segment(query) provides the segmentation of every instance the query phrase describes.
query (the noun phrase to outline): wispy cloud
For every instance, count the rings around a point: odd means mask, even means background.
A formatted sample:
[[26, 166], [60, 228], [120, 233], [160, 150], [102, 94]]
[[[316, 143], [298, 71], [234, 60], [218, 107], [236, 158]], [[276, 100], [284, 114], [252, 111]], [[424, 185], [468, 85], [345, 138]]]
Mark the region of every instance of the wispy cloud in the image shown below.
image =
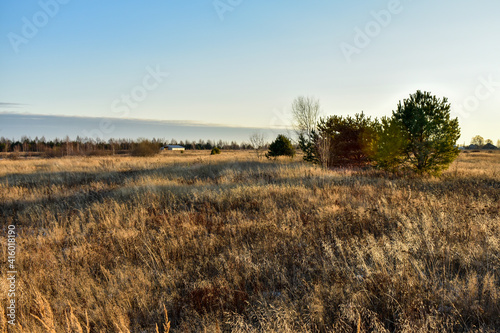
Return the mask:
[[4, 102], [0, 102], [0, 108], [15, 108], [24, 106], [26, 104], [18, 103], [12, 103]]
[[0, 112], [0, 136], [11, 138], [19, 138], [24, 135], [30, 137], [63, 138], [67, 135], [71, 138], [82, 137], [96, 138], [94, 131], [84, 134], [82, 130], [97, 128], [101, 122], [106, 124], [113, 123], [115, 127], [113, 132], [100, 139], [107, 140], [111, 138], [127, 138], [131, 139], [144, 138], [173, 138], [177, 140], [190, 140], [207, 139], [243, 142], [247, 141], [252, 133], [258, 131], [270, 137], [275, 136], [275, 130], [267, 128], [241, 127], [211, 124], [201, 122], [173, 120], [157, 120], [109, 118], [74, 116], [61, 116], [14, 112]]

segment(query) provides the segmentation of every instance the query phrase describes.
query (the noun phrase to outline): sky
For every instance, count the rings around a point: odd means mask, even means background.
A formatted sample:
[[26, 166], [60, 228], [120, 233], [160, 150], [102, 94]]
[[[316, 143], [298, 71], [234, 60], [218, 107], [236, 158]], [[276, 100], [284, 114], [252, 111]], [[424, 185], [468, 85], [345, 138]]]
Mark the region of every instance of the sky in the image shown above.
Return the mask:
[[453, 117], [458, 117], [462, 128], [460, 143], [469, 143], [473, 136], [479, 134], [496, 142], [500, 137], [500, 46], [498, 42], [500, 30], [500, 3], [496, 0], [459, 1], [402, 0], [376, 1], [275, 0], [153, 0], [149, 1], [45, 0], [1, 0], [0, 5], [0, 137], [2, 133], [2, 113], [62, 116], [73, 117], [76, 124], [84, 117], [173, 121], [234, 127], [277, 128], [291, 126], [291, 103], [298, 95], [313, 96], [321, 102], [322, 115], [351, 115], [362, 111], [372, 117], [389, 116], [400, 101], [419, 89], [450, 100]]

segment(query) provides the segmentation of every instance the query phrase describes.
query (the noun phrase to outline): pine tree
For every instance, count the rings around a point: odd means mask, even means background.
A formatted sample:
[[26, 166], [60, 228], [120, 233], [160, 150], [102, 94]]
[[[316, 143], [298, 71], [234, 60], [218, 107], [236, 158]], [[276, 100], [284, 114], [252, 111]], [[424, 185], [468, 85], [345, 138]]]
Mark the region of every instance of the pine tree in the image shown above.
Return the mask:
[[403, 167], [405, 160], [405, 151], [407, 143], [407, 139], [405, 131], [401, 126], [394, 118], [382, 117], [377, 125], [377, 135], [374, 149], [372, 151], [372, 155], [377, 164], [377, 166], [383, 169], [388, 170], [393, 172]]
[[320, 163], [318, 156], [316, 144], [317, 138], [317, 136], [314, 130], [310, 133], [310, 137], [306, 138], [306, 136], [302, 134], [299, 135], [299, 141], [298, 139], [299, 148], [304, 152], [303, 159], [304, 161], [309, 162], [316, 164]]
[[269, 152], [265, 154], [267, 158], [281, 156], [287, 156], [291, 157], [295, 156], [295, 150], [290, 140], [285, 136], [280, 134], [276, 139], [269, 147]]
[[455, 146], [460, 134], [458, 119], [450, 119], [450, 104], [445, 96], [441, 99], [431, 95], [429, 92], [423, 92], [419, 90], [415, 94], [411, 94], [409, 98], [399, 102], [397, 111], [393, 111], [393, 118], [401, 126], [406, 137], [406, 144], [403, 150], [406, 160], [414, 169], [418, 173], [438, 174], [449, 166], [458, 155], [460, 150]]

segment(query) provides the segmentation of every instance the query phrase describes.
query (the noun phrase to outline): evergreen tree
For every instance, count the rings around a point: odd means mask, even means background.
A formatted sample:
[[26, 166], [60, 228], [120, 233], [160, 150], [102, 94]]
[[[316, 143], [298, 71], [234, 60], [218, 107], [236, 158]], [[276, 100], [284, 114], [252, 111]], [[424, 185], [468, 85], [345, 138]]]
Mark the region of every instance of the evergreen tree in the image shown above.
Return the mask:
[[450, 105], [446, 97], [440, 99], [427, 92], [418, 91], [410, 96], [409, 98], [399, 102], [397, 111], [393, 111], [393, 115], [394, 121], [398, 123], [402, 130], [406, 138], [406, 144], [402, 151], [405, 156], [405, 160], [412, 166], [417, 173], [439, 174], [443, 170], [447, 168], [459, 154], [459, 150], [455, 146], [460, 134], [458, 119], [450, 119]]
[[315, 164], [319, 163], [318, 153], [317, 151], [316, 142], [318, 137], [317, 136], [316, 132], [313, 130], [310, 135], [311, 136], [306, 137], [302, 132], [299, 136], [298, 145], [299, 143], [299, 148], [304, 152], [303, 159], [303, 160], [307, 162], [311, 162]]
[[269, 152], [265, 154], [267, 158], [281, 156], [285, 156], [294, 157], [295, 155], [295, 150], [290, 140], [285, 136], [280, 134], [276, 139], [269, 147]]
[[377, 125], [377, 136], [374, 143], [374, 148], [372, 151], [373, 158], [376, 162], [378, 167], [391, 171], [395, 171], [403, 166], [405, 161], [405, 151], [407, 143], [407, 137], [405, 132], [400, 123], [394, 120], [394, 118], [382, 117]]

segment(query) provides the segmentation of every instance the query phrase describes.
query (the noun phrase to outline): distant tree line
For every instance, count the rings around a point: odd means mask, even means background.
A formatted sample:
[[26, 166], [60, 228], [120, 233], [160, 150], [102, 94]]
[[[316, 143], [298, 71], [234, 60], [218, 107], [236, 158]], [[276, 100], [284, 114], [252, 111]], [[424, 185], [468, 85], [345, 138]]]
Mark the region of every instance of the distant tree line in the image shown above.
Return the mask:
[[160, 139], [153, 138], [152, 140], [140, 139], [136, 140], [126, 139], [110, 139], [107, 141], [91, 138], [84, 138], [78, 137], [73, 140], [68, 137], [63, 139], [55, 138], [57, 139], [48, 140], [43, 137], [34, 139], [24, 136], [17, 140], [12, 140], [4, 137], [0, 137], [0, 152], [9, 153], [21, 153], [37, 155], [45, 157], [59, 157], [71, 155], [101, 155], [124, 154], [134, 153], [140, 145], [144, 149], [147, 144], [149, 150], [155, 150], [159, 151], [161, 147], [171, 144], [184, 146], [186, 150], [211, 150], [215, 147], [224, 150], [230, 150], [253, 149], [252, 144], [223, 141], [201, 140], [196, 141], [184, 140], [178, 141], [174, 139], [167, 141]]

